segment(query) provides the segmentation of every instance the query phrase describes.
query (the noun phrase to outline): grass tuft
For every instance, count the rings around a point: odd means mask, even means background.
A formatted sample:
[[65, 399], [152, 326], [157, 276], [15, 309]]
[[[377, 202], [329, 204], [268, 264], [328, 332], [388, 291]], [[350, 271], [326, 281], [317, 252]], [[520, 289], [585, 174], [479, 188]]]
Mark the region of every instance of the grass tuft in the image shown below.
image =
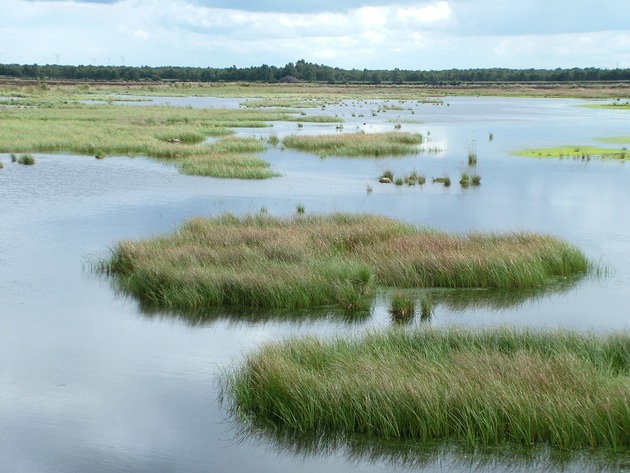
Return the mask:
[[35, 158], [30, 154], [23, 154], [25, 155], [21, 155], [17, 160], [18, 165], [19, 164], [26, 165], [34, 165], [36, 162]]

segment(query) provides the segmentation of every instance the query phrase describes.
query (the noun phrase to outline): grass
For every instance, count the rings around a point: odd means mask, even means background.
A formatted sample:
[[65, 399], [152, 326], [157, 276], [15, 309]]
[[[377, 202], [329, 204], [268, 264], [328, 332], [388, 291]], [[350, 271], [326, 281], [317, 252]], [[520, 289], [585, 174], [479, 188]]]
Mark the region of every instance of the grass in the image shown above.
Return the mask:
[[36, 162], [35, 158], [30, 154], [25, 154], [20, 156], [17, 160], [18, 165], [19, 164], [26, 165], [34, 165]]
[[471, 166], [475, 166], [477, 163], [477, 155], [476, 146], [473, 142], [467, 146], [468, 150], [467, 156], [468, 160], [468, 165]]
[[413, 439], [418, 442], [445, 440], [472, 446], [515, 444], [528, 446], [543, 444], [563, 449], [604, 447], [616, 449], [630, 446], [630, 334], [622, 333], [600, 336], [563, 331], [541, 331], [500, 328], [482, 330], [425, 328], [413, 330], [392, 329], [383, 333], [372, 333], [358, 339], [323, 341], [310, 337], [269, 344], [247, 356], [242, 365], [226, 376], [222, 399], [239, 418], [250, 424], [277, 429], [286, 428], [298, 434], [359, 434], [386, 439]]
[[[70, 153], [91, 156], [102, 156], [141, 155], [173, 161], [183, 172], [220, 177], [264, 178], [276, 175], [268, 171], [261, 172], [260, 158], [242, 157], [243, 153], [258, 153], [264, 150], [263, 144], [254, 139], [237, 139], [230, 136], [234, 127], [265, 127], [272, 121], [296, 121], [295, 117], [274, 110], [226, 109], [201, 109], [170, 107], [132, 107], [121, 105], [88, 105], [68, 100], [68, 96], [39, 94], [28, 99], [34, 104], [29, 108], [0, 108], [0, 152], [30, 153], [35, 152]], [[207, 137], [224, 137], [214, 144], [206, 143]], [[233, 163], [233, 170], [225, 169]], [[216, 164], [217, 170], [210, 170]], [[246, 165], [253, 164], [253, 169]], [[325, 120], [331, 117], [320, 117]]]
[[370, 134], [360, 132], [331, 135], [307, 136], [292, 135], [285, 138], [284, 143], [285, 147], [312, 153], [319, 154], [323, 153], [329, 155], [355, 157], [379, 157], [409, 155], [419, 151], [417, 146], [423, 142], [422, 135], [400, 132], [378, 133]]
[[619, 159], [630, 159], [630, 152], [624, 149], [619, 149], [591, 146], [583, 146], [571, 145], [569, 146], [562, 146], [542, 148], [532, 148], [520, 150], [513, 153], [515, 155], [527, 157], [552, 158], [565, 158], [588, 159], [592, 157]]
[[451, 184], [451, 182], [450, 177], [446, 176], [442, 176], [442, 177], [433, 178], [433, 182], [436, 183], [440, 183], [444, 185], [445, 187], [449, 187]]
[[470, 174], [467, 172], [462, 172], [460, 181], [459, 182], [462, 187], [468, 187], [469, 185], [476, 186], [480, 185], [481, 179], [481, 177], [477, 174]]
[[416, 307], [416, 299], [414, 294], [404, 291], [398, 290], [392, 294], [389, 312], [394, 322], [400, 323], [401, 322], [407, 322], [412, 320], [414, 316]]
[[383, 217], [357, 214], [297, 215], [292, 218], [276, 218], [262, 213], [240, 217], [228, 214], [213, 218], [194, 218], [172, 233], [138, 241], [121, 241], [112, 251], [111, 257], [95, 264], [101, 271], [115, 275], [115, 283], [121, 291], [165, 308], [184, 309], [224, 306], [296, 309], [329, 306], [349, 310], [364, 310], [370, 307], [377, 287], [408, 288], [438, 287], [525, 288], [544, 286], [555, 278], [584, 274], [589, 268], [589, 262], [579, 250], [564, 241], [548, 236], [525, 233], [453, 235], [419, 228]]

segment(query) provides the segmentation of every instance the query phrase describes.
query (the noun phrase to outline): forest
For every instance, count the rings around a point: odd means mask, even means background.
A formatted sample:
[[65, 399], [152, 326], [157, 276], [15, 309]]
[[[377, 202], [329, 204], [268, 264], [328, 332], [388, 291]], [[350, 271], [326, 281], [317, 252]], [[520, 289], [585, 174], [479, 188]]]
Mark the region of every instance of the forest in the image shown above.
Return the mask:
[[244, 68], [233, 66], [225, 68], [207, 67], [183, 67], [169, 66], [155, 67], [145, 66], [137, 67], [127, 66], [83, 65], [40, 65], [0, 64], [0, 77], [9, 79], [92, 81], [168, 81], [191, 82], [250, 82], [273, 83], [292, 78], [305, 82], [379, 84], [402, 84], [457, 85], [462, 83], [489, 82], [579, 82], [624, 81], [630, 80], [630, 69], [573, 68], [569, 69], [515, 69], [499, 68], [432, 70], [402, 70], [397, 68], [392, 70], [345, 69], [307, 62], [302, 59], [295, 63], [291, 62], [281, 67], [271, 66], [266, 64]]

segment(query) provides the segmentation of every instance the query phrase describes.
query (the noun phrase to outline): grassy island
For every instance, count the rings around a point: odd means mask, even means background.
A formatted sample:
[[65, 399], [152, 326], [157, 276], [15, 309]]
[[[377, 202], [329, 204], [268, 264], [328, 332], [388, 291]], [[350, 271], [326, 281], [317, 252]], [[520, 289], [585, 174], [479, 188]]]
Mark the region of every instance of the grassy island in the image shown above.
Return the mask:
[[423, 135], [403, 132], [375, 133], [370, 134], [361, 132], [357, 133], [347, 133], [331, 135], [307, 136], [292, 135], [285, 138], [283, 142], [286, 147], [312, 153], [327, 155], [357, 157], [378, 157], [408, 155], [418, 151], [417, 146], [423, 142]]
[[594, 146], [583, 146], [571, 145], [569, 146], [562, 146], [543, 148], [533, 148], [525, 149], [514, 152], [515, 155], [527, 157], [546, 158], [560, 158], [589, 159], [592, 157], [614, 159], [622, 159], [620, 160], [630, 159], [630, 153], [625, 149], [619, 149]]
[[567, 242], [548, 236], [525, 233], [452, 235], [437, 231], [422, 229], [383, 217], [357, 214], [297, 215], [292, 218], [278, 218], [263, 213], [241, 217], [227, 214], [213, 218], [193, 218], [173, 233], [140, 241], [121, 241], [112, 251], [111, 257], [98, 265], [102, 270], [115, 276], [120, 289], [141, 299], [166, 308], [195, 309], [206, 307], [226, 306], [297, 309], [330, 306], [351, 310], [363, 310], [370, 307], [376, 287], [419, 288], [424, 287], [473, 288], [529, 288], [543, 286], [552, 279], [586, 273], [589, 263], [583, 254]]
[[614, 448], [630, 446], [630, 333], [600, 336], [558, 331], [521, 331], [514, 329], [469, 330], [455, 329], [442, 330], [425, 328], [412, 331], [396, 330], [370, 334], [361, 339], [324, 341], [313, 338], [303, 338], [267, 345], [246, 357], [242, 366], [228, 375], [224, 387], [223, 400], [238, 417], [258, 427], [287, 428], [299, 433], [362, 434], [385, 438], [407, 438], [421, 441], [450, 440], [469, 445], [544, 444], [561, 448], [601, 447]]

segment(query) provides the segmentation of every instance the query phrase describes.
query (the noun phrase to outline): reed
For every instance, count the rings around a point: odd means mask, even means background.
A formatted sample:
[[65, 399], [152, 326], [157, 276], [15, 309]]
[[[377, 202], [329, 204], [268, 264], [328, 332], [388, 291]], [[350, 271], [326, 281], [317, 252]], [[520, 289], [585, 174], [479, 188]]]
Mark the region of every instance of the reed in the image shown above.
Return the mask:
[[296, 149], [301, 151], [319, 154], [324, 153], [328, 155], [355, 157], [379, 157], [408, 155], [418, 152], [418, 145], [422, 143], [422, 135], [400, 132], [378, 133], [371, 134], [358, 132], [335, 135], [303, 136], [299, 135], [290, 135], [284, 139], [284, 145], [288, 148]]
[[414, 293], [398, 290], [392, 294], [390, 304], [389, 313], [393, 321], [398, 323], [403, 322], [408, 322], [412, 320], [414, 316], [416, 305], [416, 299]]
[[122, 241], [112, 251], [111, 258], [98, 262], [97, 269], [117, 276], [116, 283], [122, 291], [165, 307], [185, 309], [226, 305], [249, 307], [300, 308], [335, 306], [349, 310], [363, 310], [370, 307], [376, 286], [404, 288], [447, 287], [528, 288], [548, 284], [553, 278], [585, 274], [589, 267], [586, 257], [577, 249], [564, 241], [548, 236], [523, 233], [453, 235], [414, 227], [385, 217], [355, 214], [301, 215], [285, 219], [259, 214], [237, 217], [229, 214], [207, 219], [192, 219], [173, 233], [139, 241]]
[[619, 333], [599, 336], [566, 331], [540, 331], [503, 328], [471, 330], [454, 328], [441, 330], [427, 327], [413, 330], [391, 329], [382, 333], [370, 333], [360, 339], [323, 341], [310, 337], [269, 344], [246, 357], [242, 365], [226, 376], [221, 399], [242, 421], [303, 433], [365, 434], [371, 437], [413, 439], [417, 441], [446, 440], [472, 446], [515, 444], [530, 445], [543, 444], [564, 449], [604, 447], [618, 449], [630, 446], [630, 333]]

